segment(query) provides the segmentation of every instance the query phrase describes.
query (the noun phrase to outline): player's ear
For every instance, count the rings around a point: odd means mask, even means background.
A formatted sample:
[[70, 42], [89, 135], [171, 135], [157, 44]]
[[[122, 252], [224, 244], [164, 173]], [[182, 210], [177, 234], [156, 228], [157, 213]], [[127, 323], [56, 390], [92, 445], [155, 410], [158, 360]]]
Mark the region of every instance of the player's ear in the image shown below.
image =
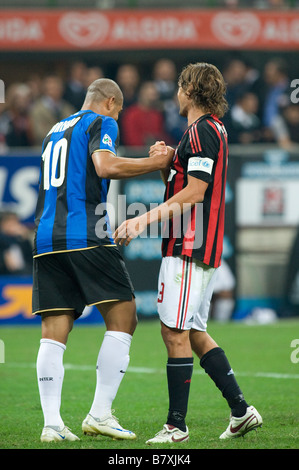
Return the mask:
[[192, 86], [189, 86], [187, 90], [186, 89], [185, 94], [189, 100], [190, 98], [191, 100], [191, 95], [193, 90]]
[[115, 98], [116, 97], [112, 96], [108, 98], [106, 104], [107, 102], [107, 108], [109, 111], [113, 109], [115, 105]]

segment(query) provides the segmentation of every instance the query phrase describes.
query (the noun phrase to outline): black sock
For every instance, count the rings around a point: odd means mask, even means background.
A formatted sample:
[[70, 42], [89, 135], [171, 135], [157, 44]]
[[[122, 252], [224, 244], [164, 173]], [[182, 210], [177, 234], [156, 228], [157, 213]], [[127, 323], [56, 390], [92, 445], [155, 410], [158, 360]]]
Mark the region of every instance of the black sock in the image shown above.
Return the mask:
[[220, 347], [216, 347], [206, 353], [200, 360], [200, 364], [206, 372], [211, 378], [222, 393], [223, 397], [226, 399], [228, 404], [231, 409], [232, 415], [236, 417], [240, 417], [244, 415], [248, 406], [236, 380], [232, 369], [224, 352]]
[[193, 357], [189, 358], [169, 358], [167, 365], [167, 374], [169, 398], [169, 410], [167, 420], [167, 424], [172, 425], [186, 432], [185, 416], [186, 418], [191, 379], [193, 370]]

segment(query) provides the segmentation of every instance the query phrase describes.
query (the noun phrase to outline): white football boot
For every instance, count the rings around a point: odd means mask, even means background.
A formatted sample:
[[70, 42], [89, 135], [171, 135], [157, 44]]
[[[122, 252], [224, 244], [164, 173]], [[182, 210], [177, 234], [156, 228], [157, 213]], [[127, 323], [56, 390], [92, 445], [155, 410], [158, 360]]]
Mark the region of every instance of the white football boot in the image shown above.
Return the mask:
[[247, 410], [244, 416], [240, 417], [236, 417], [230, 416], [230, 421], [229, 425], [225, 431], [220, 435], [220, 439], [229, 439], [243, 436], [250, 431], [262, 426], [263, 422], [262, 418], [255, 408], [252, 406], [248, 407], [247, 406]]
[[76, 435], [71, 432], [69, 428], [65, 426], [62, 430], [59, 430], [59, 428], [57, 428], [49, 426], [45, 426], [42, 431], [41, 438], [40, 437], [41, 442], [49, 442], [70, 441], [75, 441], [80, 440]]
[[135, 439], [136, 435], [131, 431], [122, 428], [119, 423], [116, 417], [111, 414], [101, 419], [95, 418], [89, 414], [88, 414], [82, 424], [82, 429], [85, 434], [93, 436], [101, 435], [108, 436], [114, 439]]
[[146, 441], [146, 444], [151, 445], [151, 444], [176, 443], [187, 442], [189, 439], [189, 432], [187, 426], [186, 428], [186, 432], [183, 431], [171, 425], [165, 424], [164, 423], [163, 429], [154, 436], [153, 438]]

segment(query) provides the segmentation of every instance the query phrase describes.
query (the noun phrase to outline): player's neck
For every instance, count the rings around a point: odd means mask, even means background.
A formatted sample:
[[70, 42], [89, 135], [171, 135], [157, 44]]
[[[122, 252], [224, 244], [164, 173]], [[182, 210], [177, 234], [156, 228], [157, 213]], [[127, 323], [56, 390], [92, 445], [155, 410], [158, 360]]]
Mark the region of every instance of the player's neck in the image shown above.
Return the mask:
[[194, 122], [207, 113], [205, 112], [200, 108], [191, 107], [188, 112], [187, 118], [188, 122], [188, 126], [189, 126]]
[[102, 112], [102, 108], [98, 105], [94, 103], [88, 102], [84, 102], [82, 107], [81, 110], [89, 110], [94, 112], [98, 114], [103, 114]]

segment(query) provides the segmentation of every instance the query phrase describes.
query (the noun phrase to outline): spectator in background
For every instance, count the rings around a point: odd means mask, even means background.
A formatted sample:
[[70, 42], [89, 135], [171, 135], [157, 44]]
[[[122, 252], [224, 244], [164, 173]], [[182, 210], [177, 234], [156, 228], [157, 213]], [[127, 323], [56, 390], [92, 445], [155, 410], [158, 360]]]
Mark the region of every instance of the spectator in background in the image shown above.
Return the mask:
[[223, 72], [223, 76], [227, 86], [226, 99], [228, 103], [230, 108], [235, 104], [239, 96], [249, 89], [251, 84], [248, 78], [248, 68], [246, 64], [242, 61], [238, 59], [234, 59], [229, 62], [224, 68]]
[[179, 106], [177, 96], [177, 92], [175, 92], [173, 98], [165, 101], [164, 104], [164, 111], [165, 127], [166, 131], [169, 135], [175, 145], [178, 145], [187, 127], [186, 118], [179, 114]]
[[153, 81], [158, 92], [160, 104], [161, 103], [165, 121], [165, 130], [172, 139], [173, 144], [178, 144], [186, 128], [186, 119], [179, 114], [179, 106], [177, 96], [177, 71], [175, 63], [169, 59], [163, 58], [154, 63], [153, 74]]
[[95, 66], [87, 68], [86, 73], [84, 79], [84, 83], [86, 91], [87, 89], [92, 82], [98, 79], [103, 78], [104, 78], [104, 74], [102, 68], [97, 66]]
[[280, 113], [276, 115], [271, 124], [271, 128], [273, 135], [275, 139], [281, 147], [287, 150], [291, 150], [294, 145], [299, 144], [299, 105], [291, 102], [287, 96], [285, 98], [285, 103], [281, 106]]
[[76, 111], [80, 110], [84, 101], [86, 93], [86, 85], [85, 83], [87, 71], [87, 67], [83, 62], [77, 61], [72, 64], [70, 71], [70, 77], [66, 84], [63, 97], [65, 101], [71, 104]]
[[43, 83], [42, 79], [40, 75], [36, 73], [32, 73], [26, 81], [26, 85], [30, 88], [30, 91], [32, 99], [32, 103], [38, 99], [41, 96], [42, 92], [42, 83]]
[[165, 140], [170, 141], [171, 139], [166, 133], [164, 125], [164, 118], [159, 101], [159, 95], [154, 82], [149, 81], [143, 83], [141, 86], [138, 97], [138, 102], [128, 107], [122, 114], [121, 129], [123, 136], [123, 143], [127, 146], [147, 146], [151, 145], [158, 140]]
[[230, 143], [237, 143], [248, 144], [261, 142], [262, 138], [261, 123], [257, 114], [259, 105], [258, 99], [256, 95], [250, 92], [246, 92], [238, 98], [235, 105], [232, 108], [230, 112], [230, 117], [227, 126], [228, 136]]
[[33, 144], [33, 138], [31, 130], [31, 126], [29, 116], [29, 111], [31, 104], [31, 95], [30, 88], [25, 84], [19, 83], [15, 83], [8, 88], [6, 99], [6, 108], [0, 116], [0, 141], [4, 147], [25, 147]]
[[123, 111], [120, 113], [118, 123], [120, 130], [120, 145], [125, 145], [123, 127], [123, 122], [125, 113], [124, 111], [131, 106], [136, 104], [138, 99], [138, 92], [141, 80], [139, 72], [136, 66], [131, 64], [122, 64], [117, 70], [115, 79], [122, 91], [124, 100], [123, 101]]
[[160, 59], [154, 64], [153, 73], [153, 80], [155, 84], [159, 94], [159, 98], [161, 102], [172, 100], [177, 88], [177, 72], [175, 64], [172, 60], [166, 59]]
[[32, 243], [30, 237], [31, 233], [27, 228], [27, 227], [20, 222], [16, 214], [11, 212], [0, 213], [0, 275], [8, 275], [12, 274], [17, 275], [32, 275]]
[[287, 72], [287, 63], [282, 59], [278, 58], [276, 59], [272, 59], [267, 62], [264, 69], [264, 79], [266, 86], [266, 91], [265, 98], [263, 106], [263, 123], [265, 127], [270, 129], [272, 124], [272, 120], [279, 114], [280, 105], [289, 86], [289, 80]]
[[284, 0], [256, 0], [254, 6], [255, 8], [266, 9], [285, 9], [289, 7], [290, 5], [286, 4], [289, 3]]
[[[233, 8], [231, 9], [238, 8], [240, 5], [240, 0], [222, 0], [224, 1], [220, 3], [223, 3], [226, 8]], [[219, 6], [221, 7], [222, 5], [220, 4]]]
[[140, 84], [140, 77], [139, 72], [136, 66], [131, 64], [122, 64], [118, 69], [116, 75], [116, 81], [121, 89], [124, 97], [123, 109], [125, 109], [129, 106], [136, 103], [138, 98], [138, 91]]
[[43, 85], [43, 94], [32, 106], [30, 114], [33, 136], [33, 142], [36, 146], [41, 145], [45, 136], [53, 126], [56, 123], [72, 114], [76, 111], [70, 104], [63, 99], [63, 82], [59, 76], [52, 75], [45, 78]]

